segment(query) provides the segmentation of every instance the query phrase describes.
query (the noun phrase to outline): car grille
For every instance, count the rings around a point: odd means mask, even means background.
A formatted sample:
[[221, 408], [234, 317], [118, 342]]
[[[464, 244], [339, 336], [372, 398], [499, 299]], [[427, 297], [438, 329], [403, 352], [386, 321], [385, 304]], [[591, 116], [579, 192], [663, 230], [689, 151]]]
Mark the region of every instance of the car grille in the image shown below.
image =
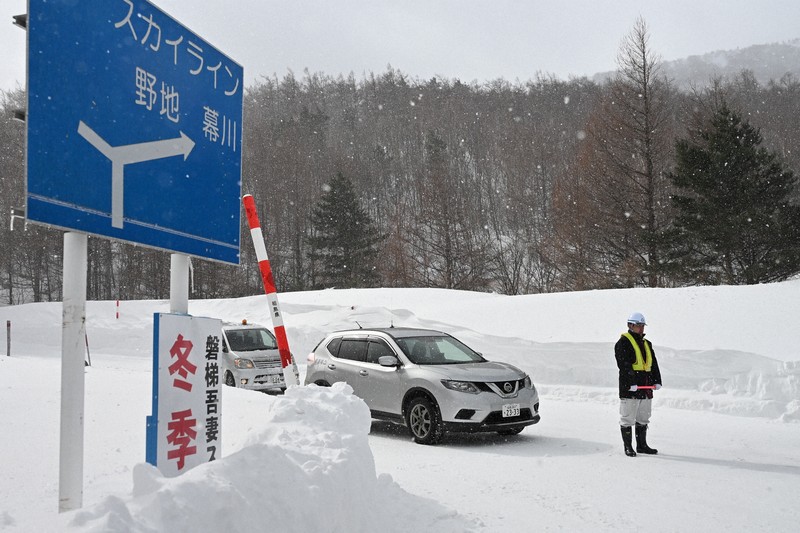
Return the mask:
[[512, 380], [510, 381], [475, 383], [475, 385], [482, 391], [494, 393], [502, 397], [506, 397], [515, 396], [518, 391], [524, 387], [524, 380]]
[[279, 360], [274, 361], [264, 360], [254, 360], [253, 363], [256, 368], [261, 369], [278, 369], [282, 368], [281, 361]]

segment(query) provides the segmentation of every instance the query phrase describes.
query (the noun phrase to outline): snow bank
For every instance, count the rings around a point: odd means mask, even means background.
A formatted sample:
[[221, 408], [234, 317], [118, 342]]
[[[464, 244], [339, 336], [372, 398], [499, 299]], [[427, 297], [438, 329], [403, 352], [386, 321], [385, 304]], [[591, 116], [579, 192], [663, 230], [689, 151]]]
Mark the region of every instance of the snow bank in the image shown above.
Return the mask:
[[[676, 408], [717, 412], [730, 415], [779, 419], [787, 422], [797, 420], [799, 416], [797, 403], [800, 396], [800, 362], [785, 362], [755, 354], [729, 350], [678, 350], [654, 344], [665, 387], [654, 396], [657, 404]], [[461, 330], [453, 333], [490, 359], [507, 361], [528, 372], [538, 387], [545, 403], [548, 397], [564, 400], [614, 403], [618, 401], [618, 372], [613, 352], [613, 342], [601, 343], [536, 343], [523, 339], [492, 336]]]
[[198, 467], [176, 478], [165, 478], [153, 466], [143, 463], [133, 469], [133, 490], [128, 497], [111, 496], [94, 506], [60, 518], [67, 526], [84, 531], [141, 533], [163, 531], [274, 531], [291, 532], [326, 531], [373, 532], [378, 524], [385, 532], [426, 531], [462, 532], [473, 529], [473, 523], [435, 502], [406, 493], [387, 475], [376, 476], [375, 465], [368, 441], [370, 418], [366, 404], [353, 395], [350, 386], [340, 383], [330, 388], [306, 387], [291, 388], [271, 404], [271, 408], [253, 429], [242, 449], [227, 457]]
[[[328, 290], [288, 293], [281, 296], [289, 341], [301, 369], [307, 355], [328, 332], [355, 327], [400, 326], [440, 329], [456, 336], [491, 360], [507, 361], [525, 370], [544, 391], [566, 400], [615, 401], [618, 375], [612, 347], [630, 309], [640, 309], [649, 318], [648, 336], [654, 344], [665, 384], [656, 401], [676, 408], [713, 411], [732, 415], [765, 417], [790, 422], [800, 419], [800, 360], [800, 328], [788, 328], [765, 335], [775, 322], [772, 314], [764, 310], [772, 304], [788, 317], [800, 314], [800, 279], [780, 283], [750, 286], [615, 290], [515, 296], [434, 289], [372, 289]], [[151, 357], [152, 314], [169, 311], [167, 301], [121, 301], [119, 321], [114, 301], [87, 301], [87, 328], [91, 351], [128, 357]], [[60, 303], [48, 303], [0, 308], [14, 320], [14, 348], [27, 354], [58, 357], [60, 353]], [[222, 300], [191, 300], [190, 311], [194, 316], [212, 316], [228, 321], [264, 322], [265, 295]]]

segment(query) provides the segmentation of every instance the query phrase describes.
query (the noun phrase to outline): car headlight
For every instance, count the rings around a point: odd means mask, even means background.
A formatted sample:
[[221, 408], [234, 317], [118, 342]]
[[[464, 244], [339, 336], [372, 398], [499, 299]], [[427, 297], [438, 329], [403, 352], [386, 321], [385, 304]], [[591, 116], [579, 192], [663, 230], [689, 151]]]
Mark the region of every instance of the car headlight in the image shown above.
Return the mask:
[[467, 393], [476, 394], [480, 393], [480, 391], [474, 383], [465, 381], [441, 380], [441, 382], [445, 388], [449, 389], [454, 391]]
[[254, 365], [252, 361], [253, 360], [241, 358], [235, 358], [234, 361], [234, 367], [241, 369], [250, 369], [254, 368]]
[[533, 388], [532, 380], [531, 380], [530, 376], [526, 375], [523, 381], [523, 384], [524, 388]]

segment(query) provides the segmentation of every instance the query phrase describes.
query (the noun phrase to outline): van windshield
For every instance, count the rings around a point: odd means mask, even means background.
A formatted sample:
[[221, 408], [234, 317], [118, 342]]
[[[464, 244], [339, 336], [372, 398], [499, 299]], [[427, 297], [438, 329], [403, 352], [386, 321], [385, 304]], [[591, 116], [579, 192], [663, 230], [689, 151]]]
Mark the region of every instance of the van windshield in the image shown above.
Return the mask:
[[277, 349], [277, 343], [275, 338], [272, 333], [265, 329], [260, 328], [258, 329], [230, 330], [226, 331], [226, 336], [230, 345], [230, 349], [235, 352], [240, 352]]

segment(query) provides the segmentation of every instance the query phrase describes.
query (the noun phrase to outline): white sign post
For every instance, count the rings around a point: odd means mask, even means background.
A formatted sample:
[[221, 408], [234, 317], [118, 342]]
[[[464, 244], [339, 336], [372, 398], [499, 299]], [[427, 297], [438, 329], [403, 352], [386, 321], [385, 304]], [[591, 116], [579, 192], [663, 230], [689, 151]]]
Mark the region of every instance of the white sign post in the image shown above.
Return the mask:
[[189, 286], [189, 260], [188, 256], [181, 254], [171, 254], [170, 277], [170, 313], [188, 314]]
[[83, 465], [85, 361], [86, 280], [87, 274], [87, 234], [68, 232], [64, 234], [62, 325], [61, 411], [59, 479], [59, 512], [78, 509], [82, 506], [83, 486]]
[[221, 453], [221, 390], [219, 356], [221, 321], [217, 319], [177, 314], [164, 314], [156, 313], [154, 321], [153, 411], [147, 422], [147, 462], [154, 465], [166, 476], [171, 477], [179, 475], [198, 465], [218, 459]]

